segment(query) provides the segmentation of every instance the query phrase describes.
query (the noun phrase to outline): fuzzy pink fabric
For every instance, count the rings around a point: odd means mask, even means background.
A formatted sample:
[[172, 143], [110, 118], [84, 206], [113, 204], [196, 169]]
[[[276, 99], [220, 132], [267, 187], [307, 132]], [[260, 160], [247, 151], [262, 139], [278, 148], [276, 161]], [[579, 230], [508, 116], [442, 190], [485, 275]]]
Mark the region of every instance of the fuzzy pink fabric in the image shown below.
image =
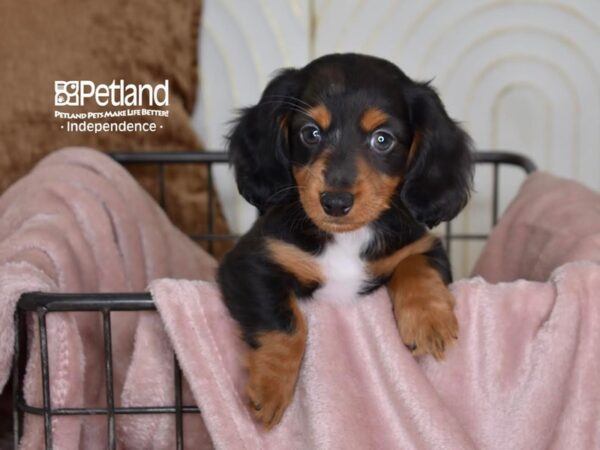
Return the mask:
[[[12, 186], [0, 197], [0, 390], [4, 388], [9, 375], [13, 348], [13, 314], [19, 295], [29, 291], [66, 292], [116, 292], [143, 291], [151, 280], [161, 277], [180, 277], [209, 280], [214, 278], [215, 262], [173, 226], [155, 203], [118, 163], [93, 150], [72, 148], [53, 153], [38, 164], [31, 173]], [[49, 313], [47, 317], [52, 407], [106, 406], [101, 322], [99, 313]], [[148, 347], [165, 332], [159, 326], [155, 335], [144, 334], [148, 327], [137, 330], [138, 322], [144, 324], [156, 320], [156, 314], [125, 312], [112, 314], [115, 400], [117, 404], [132, 405], [149, 397], [161, 404], [173, 404], [173, 394], [152, 389], [155, 379], [129, 370], [132, 355]], [[55, 417], [52, 421], [55, 449], [98, 449], [106, 447], [107, 426], [105, 417]], [[139, 427], [144, 426], [144, 439], [162, 433], [161, 448], [174, 448], [174, 425], [171, 418], [163, 415], [117, 418], [118, 436], [121, 442], [130, 443]], [[36, 323], [30, 320], [31, 345], [24, 383], [24, 395], [28, 404], [40, 406], [42, 402], [38, 334]], [[27, 415], [21, 448], [36, 449], [43, 447], [42, 418]], [[206, 438], [201, 418], [197, 415], [191, 418], [198, 435]], [[165, 361], [172, 377], [173, 353]], [[124, 386], [133, 380], [138, 383], [135, 390]], [[161, 357], [169, 352], [168, 343], [160, 352]], [[152, 372], [152, 360], [148, 359], [146, 368]], [[128, 448], [152, 448], [135, 444]]]
[[[428, 357], [415, 360], [400, 342], [387, 295], [383, 290], [354, 303], [326, 296], [302, 305], [309, 325], [308, 344], [294, 399], [282, 422], [272, 432], [264, 432], [249, 416], [244, 395], [245, 374], [242, 363], [244, 350], [234, 322], [230, 319], [215, 286], [206, 282], [158, 280], [149, 285], [166, 329], [216, 448], [280, 449], [339, 448], [499, 449], [600, 448], [600, 261], [598, 249], [583, 242], [596, 242], [598, 195], [574, 183], [538, 173], [529, 179], [494, 233], [478, 265], [485, 276], [515, 279], [536, 274], [544, 281], [516, 281], [491, 285], [481, 277], [457, 282], [451, 287], [457, 299], [456, 313], [460, 324], [459, 340], [441, 364]], [[549, 232], [541, 240], [535, 233], [538, 227]], [[522, 221], [527, 223], [526, 232], [513, 229]], [[556, 269], [557, 265], [585, 258], [592, 260], [567, 263]], [[527, 244], [539, 241], [548, 242], [545, 246]]]
[[[490, 284], [480, 277], [453, 284], [460, 327], [459, 340], [441, 364], [428, 357], [415, 360], [400, 342], [388, 298], [383, 289], [355, 303], [327, 296], [302, 305], [309, 325], [308, 344], [294, 400], [279, 426], [267, 433], [251, 420], [243, 393], [245, 378], [242, 360], [245, 349], [215, 287], [210, 281], [154, 280], [149, 286], [160, 313], [126, 313], [113, 315], [116, 403], [149, 406], [173, 404], [173, 347], [189, 385], [184, 384], [184, 403], [199, 405], [203, 415], [185, 414], [185, 448], [343, 448], [483, 448], [487, 449], [600, 448], [600, 264], [587, 246], [573, 246], [568, 258], [547, 248], [543, 280]], [[64, 150], [43, 161], [29, 177], [16, 184], [0, 200], [0, 387], [6, 382], [12, 348], [12, 311], [20, 293], [32, 290], [65, 291], [141, 291], [154, 277], [211, 278], [215, 263], [170, 225], [161, 212], [120, 167], [105, 157], [87, 150]], [[56, 314], [48, 314], [53, 406], [104, 405], [100, 317], [82, 313]], [[535, 235], [502, 232], [503, 222], [511, 218], [510, 208], [492, 237], [479, 267], [484, 275], [518, 278], [531, 267], [513, 268], [523, 258], [534, 261], [540, 248], [529, 244]], [[119, 447], [130, 449], [174, 449], [174, 418], [168, 415], [118, 417]], [[105, 448], [106, 426], [102, 418], [53, 418], [55, 448]], [[549, 217], [557, 217], [553, 230], [562, 230], [595, 209], [598, 195], [572, 195], [581, 205], [570, 213], [553, 215], [566, 204], [548, 200], [535, 219], [549, 226]], [[25, 382], [25, 395], [28, 403], [40, 405], [39, 357], [34, 336]], [[28, 418], [22, 448], [42, 447], [42, 420]], [[533, 196], [512, 221], [537, 208], [540, 196]], [[498, 252], [514, 239], [526, 236], [513, 250], [521, 252], [516, 261], [512, 252]], [[511, 208], [515, 208], [535, 183], [530, 179]], [[593, 259], [550, 268], [553, 263], [579, 259], [579, 255]], [[560, 180], [545, 181], [544, 193]], [[590, 237], [581, 233], [576, 243]]]
[[600, 194], [574, 181], [556, 177], [546, 173], [538, 172], [529, 176], [493, 231], [474, 269], [473, 274], [482, 276], [489, 282], [511, 281], [520, 278], [538, 281], [546, 281], [554, 269], [570, 261], [587, 259], [600, 261]]
[[479, 278], [454, 283], [460, 329], [458, 344], [450, 349], [444, 362], [438, 363], [426, 356], [417, 362], [400, 342], [387, 295], [381, 290], [362, 301], [342, 304], [331, 298], [319, 298], [303, 305], [309, 327], [308, 344], [294, 399], [279, 426], [267, 433], [249, 416], [243, 391], [245, 377], [236, 325], [229, 317], [215, 286], [206, 282], [159, 280], [149, 286], [169, 335], [216, 448], [255, 449], [361, 448], [492, 449], [598, 448], [600, 444], [600, 263], [574, 262], [556, 270], [546, 283], [523, 281], [493, 285]]

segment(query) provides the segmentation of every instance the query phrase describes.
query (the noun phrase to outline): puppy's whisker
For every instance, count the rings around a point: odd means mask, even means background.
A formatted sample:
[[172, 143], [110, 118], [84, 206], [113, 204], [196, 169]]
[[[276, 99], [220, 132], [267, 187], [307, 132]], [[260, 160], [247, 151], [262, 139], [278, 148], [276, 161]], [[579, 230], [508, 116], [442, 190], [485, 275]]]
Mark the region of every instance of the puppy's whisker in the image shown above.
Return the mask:
[[298, 106], [303, 105], [301, 106], [309, 109], [313, 106], [303, 100], [296, 97], [293, 97], [289, 95], [269, 95], [263, 98], [268, 99], [268, 98], [275, 99], [281, 99], [277, 101], [285, 100], [283, 101], [287, 101], [290, 103], [298, 104]]
[[262, 102], [257, 105], [258, 106], [263, 106], [275, 104], [292, 108], [297, 111], [300, 112], [304, 112], [302, 113], [308, 114], [309, 110], [306, 110], [308, 109], [302, 107], [302, 106], [292, 102], [275, 100], [267, 100]]
[[[296, 208], [292, 214], [286, 218], [286, 223], [292, 231], [299, 228], [304, 226], [305, 223], [309, 220], [302, 208]], [[293, 204], [299, 204], [298, 200], [294, 200]]]
[[305, 166], [305, 169], [306, 171], [311, 177], [318, 178], [318, 177], [310, 166]]
[[289, 106], [285, 105], [282, 109], [285, 111], [293, 111], [298, 113], [312, 120], [314, 120], [312, 116], [307, 112], [305, 110], [299, 109], [296, 107]]
[[312, 108], [312, 105], [311, 105], [305, 101], [296, 97], [287, 95], [278, 95], [272, 94], [274, 95], [270, 95], [263, 97], [266, 98], [276, 98], [285, 99], [300, 103], [304, 105], [309, 108]]
[[394, 208], [403, 218], [411, 218], [411, 216], [404, 205], [398, 198], [394, 197], [390, 202], [390, 206]]
[[288, 186], [277, 191], [270, 195], [266, 200], [267, 203], [274, 198], [280, 194], [281, 194], [287, 191], [295, 190], [296, 188], [296, 186], [294, 185], [292, 186]]

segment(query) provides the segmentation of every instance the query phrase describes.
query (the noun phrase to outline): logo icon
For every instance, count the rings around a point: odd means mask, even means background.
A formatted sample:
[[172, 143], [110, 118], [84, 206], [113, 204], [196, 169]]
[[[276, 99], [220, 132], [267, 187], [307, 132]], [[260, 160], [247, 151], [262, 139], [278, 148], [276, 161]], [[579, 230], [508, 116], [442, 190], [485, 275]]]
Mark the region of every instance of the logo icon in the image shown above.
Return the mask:
[[89, 98], [94, 101], [96, 106], [104, 107], [109, 105], [114, 106], [141, 107], [145, 105], [152, 106], [169, 106], [169, 79], [162, 83], [153, 85], [149, 84], [128, 84], [123, 80], [114, 80], [109, 84], [97, 84], [91, 80], [69, 81], [55, 81], [55, 106], [83, 106]]
[[79, 105], [79, 81], [55, 81], [55, 106], [75, 106]]

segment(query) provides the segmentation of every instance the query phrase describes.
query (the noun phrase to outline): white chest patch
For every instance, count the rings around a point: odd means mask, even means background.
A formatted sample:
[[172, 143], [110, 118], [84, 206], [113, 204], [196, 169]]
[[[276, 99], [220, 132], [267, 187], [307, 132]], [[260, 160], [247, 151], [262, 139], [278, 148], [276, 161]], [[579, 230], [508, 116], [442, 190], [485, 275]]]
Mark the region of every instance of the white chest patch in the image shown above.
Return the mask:
[[341, 302], [350, 301], [356, 298], [365, 280], [367, 281], [366, 264], [360, 257], [361, 252], [367, 247], [373, 236], [372, 232], [367, 226], [351, 232], [334, 234], [333, 240], [327, 244], [324, 252], [316, 258], [325, 279], [325, 284], [314, 294], [332, 301]]

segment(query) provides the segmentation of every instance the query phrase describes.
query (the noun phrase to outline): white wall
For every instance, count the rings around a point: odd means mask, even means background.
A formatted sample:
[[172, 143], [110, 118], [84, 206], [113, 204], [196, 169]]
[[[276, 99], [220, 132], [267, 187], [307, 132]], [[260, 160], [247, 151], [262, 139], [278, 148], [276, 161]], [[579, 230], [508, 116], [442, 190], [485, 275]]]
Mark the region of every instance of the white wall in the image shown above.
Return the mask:
[[[510, 149], [528, 155], [543, 169], [559, 175], [577, 179], [600, 191], [600, 1], [594, 0], [500, 0], [496, 1], [438, 0], [205, 0], [200, 50], [201, 66], [200, 104], [194, 119], [208, 147], [222, 148], [224, 135], [235, 108], [256, 102], [272, 71], [283, 66], [301, 66], [314, 57], [327, 53], [351, 51], [369, 53], [392, 60], [414, 79], [433, 79], [451, 115], [462, 122], [480, 149], [497, 148]], [[476, 183], [478, 193], [457, 222], [458, 229], [486, 231], [489, 227], [490, 170], [482, 169], [477, 172]], [[245, 229], [254, 217], [236, 196], [232, 180], [223, 173], [218, 173], [219, 187], [230, 222], [236, 229]], [[455, 273], [467, 274], [481, 246], [465, 243], [454, 256]], [[501, 198], [503, 208], [514, 194], [523, 177], [518, 170], [506, 170]]]
[[[223, 149], [230, 122], [235, 116], [237, 108], [251, 105], [257, 102], [272, 73], [281, 67], [305, 65], [309, 58], [309, 0], [205, 0], [199, 49], [200, 72], [199, 101], [193, 121], [208, 149]], [[254, 209], [238, 196], [234, 181], [225, 168], [216, 169], [215, 178], [228, 222], [233, 230], [242, 231], [248, 228], [255, 219]]]

